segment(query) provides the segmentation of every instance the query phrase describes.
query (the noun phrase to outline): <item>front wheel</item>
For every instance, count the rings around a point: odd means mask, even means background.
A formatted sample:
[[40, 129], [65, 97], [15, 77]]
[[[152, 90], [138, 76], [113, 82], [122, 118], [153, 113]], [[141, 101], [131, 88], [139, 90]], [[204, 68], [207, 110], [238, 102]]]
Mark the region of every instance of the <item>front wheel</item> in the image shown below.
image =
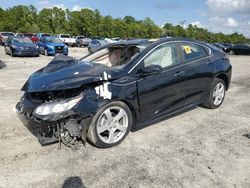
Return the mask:
[[216, 78], [213, 83], [210, 89], [205, 97], [205, 102], [202, 104], [206, 107], [212, 109], [218, 108], [223, 102], [225, 97], [226, 87], [225, 83], [222, 79], [218, 78]]
[[44, 51], [44, 55], [47, 56], [48, 56], [48, 50], [46, 48]]
[[92, 122], [88, 131], [87, 137], [90, 142], [94, 145], [100, 148], [107, 148], [118, 145], [127, 136], [131, 129], [132, 123], [132, 115], [130, 110], [128, 106], [124, 103], [119, 101], [115, 101], [108, 104], [101, 108], [96, 114], [93, 118]]

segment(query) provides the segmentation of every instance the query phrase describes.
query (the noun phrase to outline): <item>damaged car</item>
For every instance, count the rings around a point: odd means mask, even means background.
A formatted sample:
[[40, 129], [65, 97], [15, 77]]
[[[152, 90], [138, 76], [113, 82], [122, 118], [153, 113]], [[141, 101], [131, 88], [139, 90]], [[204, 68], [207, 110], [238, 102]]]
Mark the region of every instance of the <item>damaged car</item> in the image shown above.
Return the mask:
[[218, 108], [223, 102], [226, 92], [229, 88], [231, 77], [231, 67], [227, 54], [205, 43], [186, 39], [172, 38], [170, 39], [163, 39], [153, 42], [142, 40], [125, 41], [106, 45], [97, 51], [78, 60], [73, 58], [61, 55], [56, 56], [48, 65], [32, 74], [22, 88], [22, 94], [20, 100], [16, 106], [16, 110], [20, 118], [32, 133], [36, 136], [42, 145], [58, 142], [74, 148], [82, 141], [87, 141], [100, 148], [107, 148], [119, 144], [127, 136], [130, 131], [135, 131], [174, 115], [178, 114], [198, 105], [213, 109]]

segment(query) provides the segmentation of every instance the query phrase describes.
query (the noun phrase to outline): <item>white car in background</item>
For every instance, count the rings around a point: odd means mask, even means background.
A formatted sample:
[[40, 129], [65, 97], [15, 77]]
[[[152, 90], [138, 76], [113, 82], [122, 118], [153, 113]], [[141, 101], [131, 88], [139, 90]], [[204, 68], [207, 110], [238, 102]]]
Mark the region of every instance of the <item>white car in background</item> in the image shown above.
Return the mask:
[[60, 39], [63, 43], [69, 46], [76, 46], [76, 39], [71, 37], [69, 34], [58, 34], [56, 37]]

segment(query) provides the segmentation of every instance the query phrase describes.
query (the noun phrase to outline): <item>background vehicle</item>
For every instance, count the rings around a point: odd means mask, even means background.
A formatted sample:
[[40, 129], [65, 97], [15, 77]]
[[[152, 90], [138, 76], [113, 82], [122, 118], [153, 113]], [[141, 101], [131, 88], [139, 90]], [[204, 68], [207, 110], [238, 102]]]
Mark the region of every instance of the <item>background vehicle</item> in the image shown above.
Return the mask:
[[38, 44], [40, 53], [41, 53], [47, 56], [49, 55], [53, 55], [60, 54], [68, 55], [68, 46], [64, 44], [61, 40], [55, 37], [42, 37], [37, 44]]
[[39, 33], [36, 35], [38, 38], [39, 39], [43, 37], [51, 37], [51, 35], [46, 33]]
[[88, 46], [91, 40], [90, 38], [87, 38], [83, 36], [76, 36], [76, 46], [80, 47], [84, 46]]
[[31, 39], [34, 43], [38, 42], [39, 39], [38, 38], [35, 34], [31, 33], [16, 33], [16, 36], [22, 37], [26, 37]]
[[72, 38], [71, 37], [69, 34], [60, 34], [56, 36], [64, 43], [69, 46], [73, 46], [72, 47], [76, 45], [76, 39]]
[[250, 45], [244, 44], [237, 44], [239, 45], [235, 45], [231, 47], [227, 48], [226, 52], [232, 55], [234, 54], [237, 55], [241, 55], [239, 54], [244, 55], [250, 55]]
[[24, 37], [12, 36], [14, 37], [10, 37], [6, 40], [5, 47], [5, 53], [10, 55], [13, 56], [34, 56], [38, 57], [40, 53], [39, 52], [38, 46], [31, 41], [30, 38]]
[[162, 119], [179, 113], [201, 104], [210, 109], [218, 108], [223, 102], [226, 90], [230, 87], [231, 73], [231, 67], [227, 55], [216, 48], [201, 42], [176, 38], [178, 39], [163, 39], [156, 42], [130, 41], [110, 44], [101, 48], [96, 52], [88, 55], [79, 60], [68, 57], [58, 56], [48, 65], [34, 73], [23, 86], [24, 94], [16, 107], [18, 114], [27, 120], [26, 126], [37, 133], [39, 141], [43, 144], [54, 142], [59, 139], [67, 145], [73, 147], [77, 139], [88, 140], [97, 147], [107, 148], [119, 144], [128, 134], [132, 130], [137, 130]]
[[108, 44], [105, 40], [92, 39], [88, 46], [88, 49], [89, 53], [95, 52], [96, 51], [101, 47]]
[[16, 35], [12, 32], [0, 32], [0, 44], [3, 45], [5, 44], [5, 42], [9, 36], [13, 36]]

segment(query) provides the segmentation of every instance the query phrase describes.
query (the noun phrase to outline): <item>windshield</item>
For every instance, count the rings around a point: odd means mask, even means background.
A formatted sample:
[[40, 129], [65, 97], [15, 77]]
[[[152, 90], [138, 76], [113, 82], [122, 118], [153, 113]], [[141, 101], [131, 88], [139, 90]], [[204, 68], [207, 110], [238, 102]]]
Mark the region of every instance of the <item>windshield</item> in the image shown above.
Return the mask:
[[14, 43], [18, 43], [29, 44], [33, 44], [33, 42], [28, 38], [23, 38], [19, 37], [21, 38], [12, 38], [12, 42]]
[[62, 43], [62, 42], [59, 38], [53, 37], [48, 37], [44, 38], [44, 41], [50, 43]]
[[81, 36], [79, 37], [76, 38], [78, 39], [85, 39], [85, 37]]
[[125, 65], [130, 61], [136, 57], [141, 51], [139, 46], [131, 45], [127, 46], [116, 46], [108, 47], [89, 55], [80, 60], [83, 61], [87, 61], [92, 63], [96, 63], [104, 65], [108, 67], [119, 67]]

